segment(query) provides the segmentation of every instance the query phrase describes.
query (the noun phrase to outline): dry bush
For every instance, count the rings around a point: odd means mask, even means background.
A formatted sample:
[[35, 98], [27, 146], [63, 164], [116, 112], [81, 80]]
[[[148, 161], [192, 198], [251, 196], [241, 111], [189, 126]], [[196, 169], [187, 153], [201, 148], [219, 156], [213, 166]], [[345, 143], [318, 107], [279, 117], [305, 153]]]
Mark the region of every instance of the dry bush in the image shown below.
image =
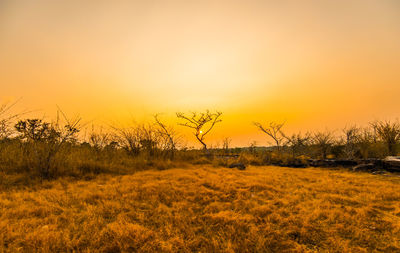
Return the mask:
[[90, 133], [89, 134], [88, 142], [94, 149], [98, 151], [110, 146], [114, 140], [113, 141], [113, 137], [110, 131], [104, 131], [103, 128], [100, 128], [100, 130], [96, 131], [94, 125], [92, 125], [92, 129]]
[[314, 133], [312, 140], [313, 145], [317, 148], [317, 151], [319, 155], [322, 159], [326, 159], [328, 154], [335, 142], [335, 139], [333, 133], [329, 131], [322, 131]]
[[115, 133], [115, 139], [121, 147], [127, 151], [130, 155], [135, 156], [140, 154], [145, 155], [149, 157], [157, 157], [160, 153], [162, 142], [162, 137], [159, 132], [157, 128], [152, 124], [136, 124], [130, 127], [122, 128], [118, 128], [114, 127]]
[[140, 151], [140, 136], [137, 128], [135, 127], [128, 127], [126, 128], [114, 128], [115, 132], [115, 136], [117, 141], [122, 148], [128, 153], [133, 156], [139, 155]]
[[70, 121], [65, 117], [66, 123], [63, 124], [58, 121], [51, 123], [45, 122], [40, 119], [34, 119], [20, 120], [15, 126], [16, 131], [19, 133], [18, 137], [20, 141], [22, 155], [20, 158], [22, 162], [22, 165], [27, 172], [33, 170], [33, 173], [38, 173], [43, 178], [48, 178], [56, 176], [61, 163], [63, 162], [63, 158], [59, 157], [70, 148], [76, 140], [79, 129], [79, 125], [80, 119]]
[[154, 117], [156, 130], [160, 137], [160, 143], [159, 145], [161, 149], [164, 153], [166, 157], [170, 159], [174, 159], [175, 158], [175, 154], [179, 146], [181, 141], [181, 137], [173, 127], [167, 125], [163, 122], [160, 120], [159, 115], [155, 115]]
[[382, 121], [376, 121], [371, 123], [372, 126], [376, 134], [379, 138], [386, 146], [386, 150], [388, 155], [393, 156], [397, 155], [397, 147], [400, 141], [400, 123], [398, 122]]
[[355, 138], [355, 143], [351, 143], [349, 148], [356, 158], [360, 158], [364, 159], [371, 158], [382, 158], [386, 156], [387, 152], [385, 151], [385, 147], [384, 143], [379, 141], [375, 132], [373, 128], [369, 127], [362, 128], [358, 128]]
[[374, 142], [374, 137], [372, 132], [367, 128], [365, 128], [361, 130], [357, 139], [357, 145], [359, 149], [360, 157], [365, 159], [371, 157], [371, 152], [372, 146]]
[[310, 133], [303, 134], [299, 133], [295, 134], [290, 135], [292, 136], [285, 136], [286, 142], [286, 146], [288, 146], [291, 151], [293, 158], [301, 154], [304, 154], [306, 149], [310, 144], [312, 139]]
[[358, 127], [354, 125], [355, 126], [349, 126], [343, 129], [344, 139], [344, 149], [345, 157], [349, 159], [354, 159], [358, 150], [358, 145], [357, 145], [360, 140], [360, 133], [361, 129]]
[[232, 139], [228, 137], [224, 137], [226, 138], [223, 138], [222, 143], [222, 148], [225, 154], [229, 153], [230, 143], [231, 145]]

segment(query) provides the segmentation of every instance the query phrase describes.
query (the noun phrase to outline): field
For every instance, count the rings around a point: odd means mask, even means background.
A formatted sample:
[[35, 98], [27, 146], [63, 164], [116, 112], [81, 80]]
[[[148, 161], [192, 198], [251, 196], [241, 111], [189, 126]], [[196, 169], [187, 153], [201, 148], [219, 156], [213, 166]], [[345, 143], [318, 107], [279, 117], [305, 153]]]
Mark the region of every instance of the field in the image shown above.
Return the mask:
[[0, 252], [134, 252], [293, 252], [400, 252], [400, 178], [396, 175], [377, 175], [319, 168], [295, 169], [269, 166], [251, 167], [244, 171], [234, 169], [218, 168], [204, 165], [160, 171], [152, 170], [123, 176], [101, 175], [91, 179], [79, 180], [63, 178], [28, 187], [17, 187], [3, 190], [0, 194]]

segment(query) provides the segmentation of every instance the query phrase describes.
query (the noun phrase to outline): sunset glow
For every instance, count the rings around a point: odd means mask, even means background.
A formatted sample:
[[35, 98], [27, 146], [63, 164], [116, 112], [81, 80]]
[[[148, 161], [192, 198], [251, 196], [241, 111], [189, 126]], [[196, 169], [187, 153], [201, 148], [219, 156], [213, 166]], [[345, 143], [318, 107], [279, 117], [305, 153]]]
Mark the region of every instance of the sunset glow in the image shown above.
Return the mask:
[[322, 129], [340, 129], [346, 124], [365, 124], [374, 119], [394, 119], [400, 116], [400, 2], [391, 0], [311, 1], [207, 1], [27, 1], [2, 0], [0, 4], [0, 80], [2, 101], [13, 101], [22, 98], [15, 110], [31, 109], [35, 115], [52, 117], [58, 105], [70, 115], [78, 114], [88, 121], [103, 124], [110, 122], [146, 121], [158, 112], [177, 128], [175, 112], [209, 109], [223, 111], [223, 120], [210, 135], [210, 140], [219, 141], [224, 137], [232, 137], [232, 145], [245, 146], [254, 140], [263, 145], [267, 144], [266, 138], [252, 125], [252, 121], [286, 120], [288, 132]]

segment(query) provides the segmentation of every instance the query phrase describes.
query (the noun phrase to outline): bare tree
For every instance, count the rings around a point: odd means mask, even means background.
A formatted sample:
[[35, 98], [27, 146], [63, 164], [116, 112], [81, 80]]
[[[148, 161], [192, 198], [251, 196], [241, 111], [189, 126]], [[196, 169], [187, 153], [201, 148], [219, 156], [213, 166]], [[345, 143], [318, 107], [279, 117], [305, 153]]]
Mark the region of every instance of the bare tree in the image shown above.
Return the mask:
[[249, 144], [249, 148], [248, 148], [250, 153], [254, 154], [256, 153], [257, 145], [257, 141], [253, 141]]
[[228, 137], [224, 137], [226, 138], [223, 138], [222, 143], [223, 143], [222, 147], [225, 152], [228, 152], [230, 144], [232, 140], [232, 139]]
[[275, 122], [271, 122], [265, 126], [258, 122], [254, 122], [253, 124], [266, 134], [274, 140], [278, 151], [280, 151], [284, 139], [284, 135], [282, 131], [282, 129], [285, 124], [285, 122], [279, 123]]
[[316, 132], [313, 137], [313, 142], [316, 146], [318, 149], [323, 159], [326, 159], [329, 149], [331, 148], [334, 143], [334, 139], [335, 140], [333, 135], [332, 132], [326, 131], [324, 132]]
[[112, 137], [110, 133], [108, 132], [103, 132], [103, 130], [101, 127], [99, 131], [95, 131], [94, 127], [92, 124], [92, 129], [90, 134], [89, 137], [89, 143], [97, 150], [101, 150], [112, 142]]
[[360, 136], [360, 131], [362, 130], [358, 127], [354, 125], [354, 126], [345, 127], [342, 131], [343, 131], [344, 137], [344, 151], [348, 159], [349, 158], [354, 158], [357, 151], [357, 144], [359, 140]]
[[115, 132], [113, 139], [113, 146], [116, 142], [121, 147], [127, 151], [129, 155], [135, 156], [141, 153], [145, 153], [150, 156], [154, 156], [159, 154], [161, 136], [160, 135], [154, 124], [136, 124], [136, 122], [133, 126], [125, 127], [118, 127], [110, 126]]
[[154, 115], [155, 122], [157, 126], [157, 130], [159, 134], [164, 141], [163, 140], [164, 145], [163, 149], [168, 151], [170, 158], [173, 159], [176, 151], [179, 140], [179, 137], [175, 130], [170, 126], [168, 126], [159, 119], [159, 115]]
[[198, 112], [192, 112], [190, 116], [180, 112], [176, 113], [176, 116], [184, 122], [182, 123], [178, 123], [179, 125], [187, 127], [193, 129], [193, 133], [196, 138], [203, 146], [204, 150], [207, 150], [207, 145], [205, 142], [205, 138], [208, 133], [212, 130], [216, 123], [223, 121], [220, 119], [222, 112], [211, 113], [208, 109], [206, 112], [196, 113]]
[[307, 146], [309, 145], [311, 138], [311, 134], [309, 133], [305, 133], [307, 134], [303, 135], [300, 133], [296, 133], [298, 134], [293, 134], [290, 136], [284, 136], [286, 140], [286, 146], [287, 144], [290, 148], [292, 152], [292, 156], [295, 157], [298, 152], [303, 148], [303, 149]]
[[138, 131], [136, 127], [125, 127], [127, 128], [112, 127], [115, 131], [115, 135], [114, 133], [115, 138], [120, 146], [124, 149], [125, 149], [127, 153], [133, 156], [139, 155], [140, 151], [140, 137], [138, 133]]
[[370, 128], [362, 128], [364, 129], [360, 129], [359, 134], [357, 140], [357, 144], [361, 157], [365, 159], [368, 158], [370, 153], [372, 144], [376, 142], [375, 141], [376, 138], [373, 131], [372, 133]]
[[155, 128], [153, 124], [142, 124], [138, 126], [139, 140], [141, 150], [147, 152], [148, 155], [153, 156], [157, 154], [159, 149], [160, 140], [160, 136], [158, 132]]
[[397, 145], [400, 141], [400, 125], [398, 122], [382, 121], [376, 121], [371, 123], [371, 125], [379, 138], [385, 143], [387, 148], [388, 154], [393, 156], [397, 154]]

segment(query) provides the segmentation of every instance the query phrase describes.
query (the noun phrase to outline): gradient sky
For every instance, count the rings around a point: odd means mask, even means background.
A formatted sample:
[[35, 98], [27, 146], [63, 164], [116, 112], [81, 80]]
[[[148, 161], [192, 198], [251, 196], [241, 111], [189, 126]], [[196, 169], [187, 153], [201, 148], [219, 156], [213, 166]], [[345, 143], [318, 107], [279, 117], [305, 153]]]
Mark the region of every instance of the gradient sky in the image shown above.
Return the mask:
[[287, 132], [323, 129], [339, 129], [348, 124], [364, 124], [375, 119], [394, 119], [400, 116], [400, 0], [273, 1], [247, 0], [213, 1], [209, 0], [195, 1], [144, 0], [140, 1], [84, 1], [0, 0], [0, 100], [7, 101], [23, 98], [17, 106], [36, 110], [37, 114], [54, 115], [57, 105], [69, 114], [80, 114], [84, 119], [96, 122], [129, 121], [132, 117], [139, 121], [150, 119], [153, 113], [164, 113], [164, 117], [172, 122], [176, 111], [184, 111], [210, 109], [223, 111], [224, 120], [210, 137], [215, 142], [225, 136], [232, 137], [234, 145], [247, 145], [255, 139], [261, 145], [267, 145], [267, 138], [252, 126], [252, 121], [287, 120]]

